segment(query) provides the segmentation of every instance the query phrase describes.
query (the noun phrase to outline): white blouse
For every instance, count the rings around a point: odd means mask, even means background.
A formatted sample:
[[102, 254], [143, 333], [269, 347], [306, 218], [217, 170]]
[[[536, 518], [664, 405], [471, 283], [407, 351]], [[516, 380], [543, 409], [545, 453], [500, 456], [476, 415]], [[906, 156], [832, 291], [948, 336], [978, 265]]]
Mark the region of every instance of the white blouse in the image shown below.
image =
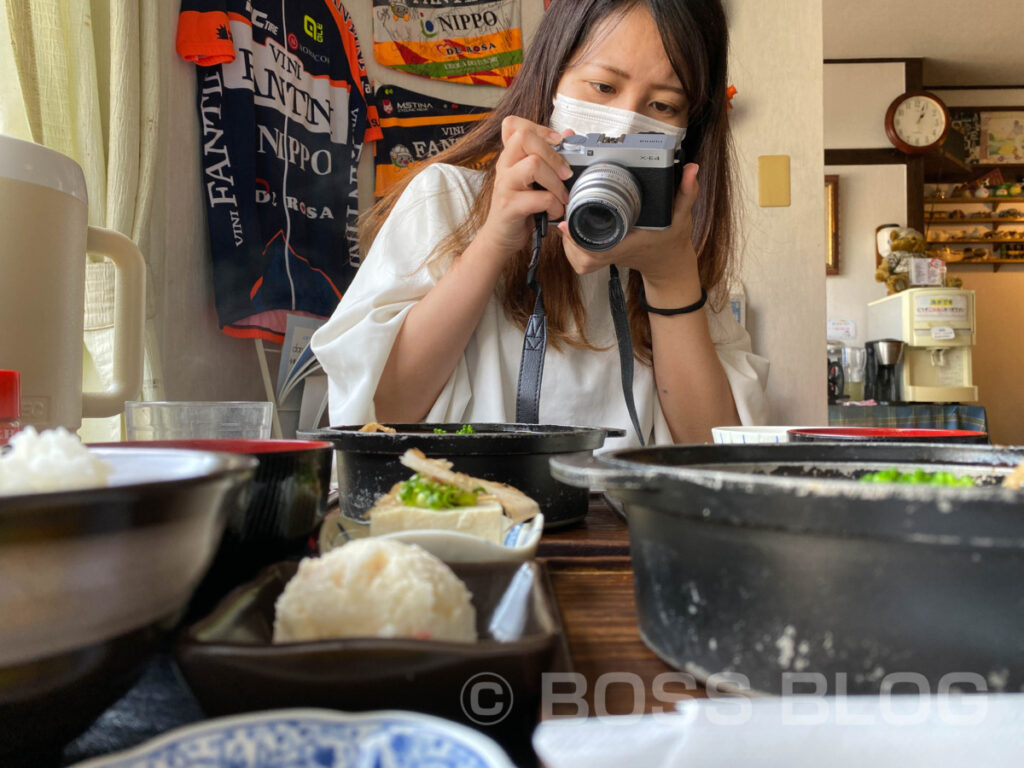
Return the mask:
[[[373, 401], [378, 382], [398, 332], [410, 308], [436, 284], [445, 266], [426, 266], [434, 246], [464, 220], [480, 191], [483, 172], [435, 163], [416, 176], [398, 200], [332, 317], [312, 336], [312, 348], [329, 378], [329, 408], [331, 425], [355, 425], [377, 420]], [[540, 414], [541, 424], [614, 427], [626, 430], [626, 437], [607, 439], [604, 450], [637, 446], [621, 387], [620, 366], [608, 298], [608, 268], [580, 277], [581, 297], [587, 309], [586, 337], [601, 350], [548, 346], [541, 387]], [[515, 421], [516, 389], [524, 332], [509, 321], [497, 296], [492, 296], [458, 364], [423, 421], [445, 423], [499, 423]], [[768, 411], [763, 387], [770, 367], [767, 360], [752, 353], [749, 335], [728, 309], [718, 313], [706, 307], [710, 333], [729, 382], [742, 424], [763, 424]], [[657, 395], [652, 368], [638, 363], [634, 367], [633, 391], [640, 425], [648, 444], [667, 444], [673, 442]]]

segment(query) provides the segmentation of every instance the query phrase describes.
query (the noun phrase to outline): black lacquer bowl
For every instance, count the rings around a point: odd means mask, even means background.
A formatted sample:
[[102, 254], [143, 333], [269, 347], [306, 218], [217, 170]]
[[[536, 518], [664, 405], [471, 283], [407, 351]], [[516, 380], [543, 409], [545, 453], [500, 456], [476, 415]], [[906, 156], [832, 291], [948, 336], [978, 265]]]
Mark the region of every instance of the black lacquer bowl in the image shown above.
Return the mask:
[[326, 514], [333, 449], [332, 443], [320, 441], [264, 439], [191, 439], [179, 440], [127, 442], [119, 445], [139, 447], [153, 447], [222, 452], [251, 456], [259, 462], [253, 477], [251, 500], [245, 508], [238, 509], [228, 518], [222, 539], [210, 569], [193, 596], [190, 614], [194, 618], [205, 613], [225, 594], [272, 563], [306, 554], [308, 543]]

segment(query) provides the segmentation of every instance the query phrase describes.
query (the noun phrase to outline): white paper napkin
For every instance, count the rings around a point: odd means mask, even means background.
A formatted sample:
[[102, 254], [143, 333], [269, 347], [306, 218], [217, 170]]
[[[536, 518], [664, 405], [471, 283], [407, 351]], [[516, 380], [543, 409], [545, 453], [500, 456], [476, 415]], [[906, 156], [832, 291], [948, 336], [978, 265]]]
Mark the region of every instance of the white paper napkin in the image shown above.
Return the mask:
[[743, 765], [767, 768], [885, 768], [943, 768], [947, 766], [980, 766], [995, 768], [1024, 765], [1024, 694], [970, 694], [942, 696], [909, 696], [793, 697], [756, 699], [730, 698], [682, 701], [677, 712], [652, 715], [552, 720], [541, 723], [534, 732], [533, 745], [546, 768], [600, 768], [629, 765], [677, 768]]

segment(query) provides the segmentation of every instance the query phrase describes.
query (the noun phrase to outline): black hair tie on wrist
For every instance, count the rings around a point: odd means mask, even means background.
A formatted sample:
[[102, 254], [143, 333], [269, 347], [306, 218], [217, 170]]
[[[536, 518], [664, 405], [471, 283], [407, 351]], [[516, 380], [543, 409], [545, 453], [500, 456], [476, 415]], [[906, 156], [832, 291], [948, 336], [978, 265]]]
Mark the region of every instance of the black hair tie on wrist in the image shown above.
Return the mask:
[[647, 312], [665, 316], [672, 316], [690, 313], [694, 312], [702, 308], [706, 304], [708, 296], [703, 287], [701, 289], [701, 296], [696, 302], [682, 307], [669, 309], [653, 307], [648, 304], [645, 295], [641, 294], [640, 299], [640, 303], [643, 309]]

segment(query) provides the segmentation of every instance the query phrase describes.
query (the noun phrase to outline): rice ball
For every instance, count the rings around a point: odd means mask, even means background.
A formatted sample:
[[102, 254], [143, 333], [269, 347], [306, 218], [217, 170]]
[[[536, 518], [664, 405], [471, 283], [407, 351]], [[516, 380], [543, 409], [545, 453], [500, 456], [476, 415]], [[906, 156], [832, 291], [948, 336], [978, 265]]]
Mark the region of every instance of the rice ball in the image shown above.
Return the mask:
[[384, 539], [369, 538], [353, 541], [318, 557], [304, 559], [276, 602], [273, 641], [279, 643], [351, 637], [395, 637], [472, 642], [476, 640], [476, 615], [469, 590], [444, 562], [418, 546]]
[[10, 438], [10, 449], [0, 454], [0, 494], [17, 494], [84, 489], [108, 485], [112, 466], [92, 453], [75, 434], [62, 427], [39, 432], [30, 424]]

